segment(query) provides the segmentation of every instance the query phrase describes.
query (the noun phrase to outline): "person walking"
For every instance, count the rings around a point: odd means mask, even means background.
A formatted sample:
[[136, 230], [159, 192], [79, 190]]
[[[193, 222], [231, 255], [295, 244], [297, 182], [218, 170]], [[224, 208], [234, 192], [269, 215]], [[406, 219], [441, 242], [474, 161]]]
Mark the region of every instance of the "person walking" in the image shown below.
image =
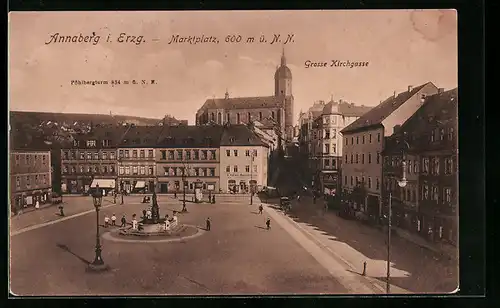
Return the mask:
[[109, 222], [110, 218], [106, 215], [104, 219], [105, 227], [106, 229], [109, 225]]
[[262, 214], [263, 212], [263, 208], [262, 203], [259, 207], [259, 214]]
[[206, 230], [209, 231], [211, 230], [211, 221], [209, 216], [206, 220]]
[[126, 218], [124, 214], [121, 219], [121, 226], [119, 227], [126, 227]]
[[266, 221], [267, 230], [270, 230], [271, 227], [270, 226], [271, 222], [269, 216]]
[[177, 191], [174, 191], [174, 198], [177, 199]]
[[116, 220], [117, 218], [114, 213], [111, 218], [111, 224], [112, 226], [116, 226]]
[[299, 201], [300, 203], [300, 196], [301, 195], [297, 194], [297, 199], [296, 197], [298, 203]]

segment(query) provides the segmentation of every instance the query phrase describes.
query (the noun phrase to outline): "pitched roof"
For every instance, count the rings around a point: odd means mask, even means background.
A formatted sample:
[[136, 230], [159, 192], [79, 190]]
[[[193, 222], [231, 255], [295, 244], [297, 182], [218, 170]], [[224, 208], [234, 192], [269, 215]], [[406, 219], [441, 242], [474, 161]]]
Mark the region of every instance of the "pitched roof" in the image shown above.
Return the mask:
[[220, 146], [263, 146], [267, 147], [268, 145], [262, 141], [263, 140], [246, 125], [226, 125], [221, 139]]
[[96, 140], [96, 144], [95, 148], [100, 148], [102, 144], [100, 141], [109, 139], [110, 143], [108, 147], [115, 147], [119, 144], [122, 137], [133, 125], [124, 126], [124, 125], [119, 126], [113, 125], [94, 126], [91, 131], [87, 133], [82, 133], [73, 135], [73, 139], [79, 141], [80, 143], [79, 147], [85, 147], [86, 141], [91, 140]]
[[211, 125], [203, 126], [192, 126], [194, 125], [187, 126], [181, 125], [183, 126], [163, 126], [163, 128], [159, 134], [157, 141], [157, 145], [161, 147], [162, 146], [173, 148], [195, 147], [204, 148], [210, 148], [219, 147], [221, 138], [224, 128], [225, 127], [216, 125], [210, 126]]
[[340, 114], [344, 116], [351, 117], [360, 117], [367, 112], [372, 109], [372, 107], [355, 105], [355, 104], [343, 101], [339, 102], [331, 101], [326, 104], [322, 111], [322, 115], [329, 114]]
[[119, 147], [153, 147], [157, 144], [158, 137], [162, 129], [162, 126], [131, 126], [121, 137], [119, 141]]
[[255, 109], [259, 108], [280, 107], [282, 103], [278, 97], [272, 96], [262, 96], [258, 97], [246, 97], [224, 98], [207, 99], [203, 106], [200, 108], [201, 110], [210, 109]]
[[419, 132], [428, 130], [428, 125], [434, 122], [439, 121], [454, 120], [458, 121], [458, 115], [457, 111], [458, 101], [458, 88], [455, 88], [444, 92], [432, 95], [427, 97], [424, 103], [401, 127], [401, 131], [411, 131], [412, 134], [418, 134]]
[[432, 84], [430, 81], [424, 84], [414, 88], [410, 91], [405, 91], [400, 93], [396, 96], [391, 96], [384, 101], [367, 112], [340, 132], [344, 133], [355, 131], [363, 128], [375, 126], [380, 125], [385, 118], [386, 118], [416, 93], [422, 89], [425, 85]]

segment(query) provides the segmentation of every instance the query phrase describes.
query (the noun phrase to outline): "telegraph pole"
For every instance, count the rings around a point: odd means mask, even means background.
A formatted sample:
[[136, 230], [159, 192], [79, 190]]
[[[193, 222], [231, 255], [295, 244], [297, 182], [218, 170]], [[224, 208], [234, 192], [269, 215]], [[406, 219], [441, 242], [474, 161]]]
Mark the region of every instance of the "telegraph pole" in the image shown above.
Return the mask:
[[250, 205], [253, 205], [253, 185], [252, 187], [253, 181], [253, 162], [254, 156], [253, 149], [250, 156], [251, 163], [250, 166], [250, 173], [251, 177], [250, 184], [250, 194], [251, 192], [250, 201]]

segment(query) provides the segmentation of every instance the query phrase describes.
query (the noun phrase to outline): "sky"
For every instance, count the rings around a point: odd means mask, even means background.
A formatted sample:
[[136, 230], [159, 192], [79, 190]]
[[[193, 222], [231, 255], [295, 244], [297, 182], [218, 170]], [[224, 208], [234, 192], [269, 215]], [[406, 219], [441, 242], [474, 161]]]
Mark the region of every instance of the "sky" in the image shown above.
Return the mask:
[[[96, 12], [11, 12], [9, 18], [9, 109], [21, 111], [45, 111], [75, 113], [108, 113], [160, 118], [167, 114], [194, 124], [195, 114], [207, 99], [224, 97], [227, 88], [230, 97], [261, 96], [274, 96], [274, 74], [284, 48], [288, 66], [292, 71], [295, 121], [301, 110], [305, 111], [316, 101], [345, 100], [359, 105], [374, 106], [395, 92], [405, 91], [409, 85], [417, 86], [430, 81], [440, 88], [451, 89], [458, 86], [457, 15], [455, 10], [366, 10], [362, 11], [270, 11]], [[173, 35], [215, 37], [219, 43], [169, 43]], [[56, 33], [60, 36], [100, 36], [99, 42], [50, 42]], [[72, 80], [101, 81], [121, 80], [120, 85], [71, 85]], [[369, 63], [366, 67], [329, 67], [332, 60]], [[306, 67], [307, 60], [317, 63], [327, 62], [327, 67]], [[134, 42], [117, 42], [121, 32], [131, 40], [135, 36]], [[274, 34], [279, 34], [283, 42], [271, 44]], [[233, 36], [241, 35], [241, 42], [225, 42]], [[289, 34], [293, 34], [293, 41], [283, 44]], [[138, 84], [122, 84], [126, 80], [137, 80]], [[246, 43], [247, 37], [256, 37], [253, 43]], [[262, 34], [267, 41], [263, 43], [258, 42]], [[142, 35], [143, 42], [136, 44]], [[142, 85], [141, 80], [146, 80], [148, 84]]]

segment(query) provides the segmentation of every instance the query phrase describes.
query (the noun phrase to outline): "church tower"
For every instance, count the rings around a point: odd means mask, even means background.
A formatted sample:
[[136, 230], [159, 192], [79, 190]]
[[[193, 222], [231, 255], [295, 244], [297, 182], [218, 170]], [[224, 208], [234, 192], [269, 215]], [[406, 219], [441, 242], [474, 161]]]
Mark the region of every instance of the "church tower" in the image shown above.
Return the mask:
[[284, 123], [280, 123], [283, 129], [284, 129], [285, 137], [290, 142], [293, 138], [293, 105], [292, 82], [292, 76], [291, 71], [286, 65], [286, 61], [285, 52], [283, 47], [281, 59], [281, 65], [277, 69], [275, 73], [275, 95], [279, 100], [283, 102]]

